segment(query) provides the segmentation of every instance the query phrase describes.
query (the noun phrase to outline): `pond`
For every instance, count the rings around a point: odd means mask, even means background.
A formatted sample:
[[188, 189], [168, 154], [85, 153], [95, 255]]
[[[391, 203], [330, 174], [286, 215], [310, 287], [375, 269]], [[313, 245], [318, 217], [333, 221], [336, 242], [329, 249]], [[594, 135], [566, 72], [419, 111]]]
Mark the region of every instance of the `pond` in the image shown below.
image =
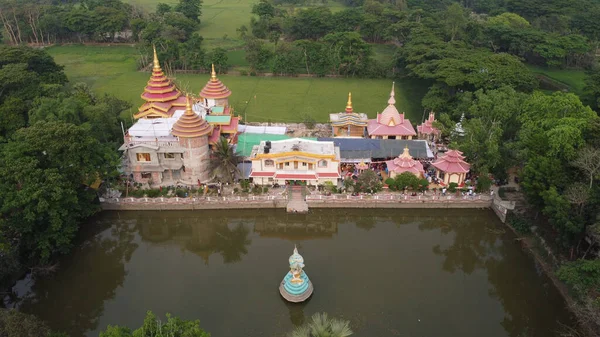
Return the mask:
[[[58, 271], [49, 276], [23, 279], [13, 288], [16, 295], [5, 299], [5, 304], [39, 316], [52, 326], [74, 336], [96, 336], [109, 324], [126, 325], [133, 328], [140, 326], [148, 309], [161, 316], [168, 312], [186, 319], [199, 319], [201, 326], [215, 337], [232, 336], [283, 336], [318, 311], [350, 320], [356, 336], [482, 336], [543, 337], [554, 336], [562, 324], [573, 325], [560, 294], [490, 210], [315, 210], [306, 215], [286, 214], [282, 210], [153, 212], [105, 212], [86, 223], [74, 252], [60, 261]], [[305, 269], [316, 289], [311, 299], [303, 304], [289, 304], [280, 297], [277, 287], [288, 270], [288, 260], [296, 243], [305, 260]]]

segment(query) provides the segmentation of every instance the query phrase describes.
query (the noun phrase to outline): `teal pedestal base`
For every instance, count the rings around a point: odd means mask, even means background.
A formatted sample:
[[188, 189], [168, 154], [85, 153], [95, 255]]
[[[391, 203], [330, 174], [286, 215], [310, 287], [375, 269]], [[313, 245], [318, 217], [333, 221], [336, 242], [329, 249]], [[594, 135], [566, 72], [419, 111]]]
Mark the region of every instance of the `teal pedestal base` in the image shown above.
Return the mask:
[[291, 280], [293, 276], [289, 271], [282, 281], [279, 288], [281, 296], [288, 301], [291, 302], [297, 303], [305, 301], [312, 295], [314, 289], [312, 284], [307, 275], [303, 271], [300, 277], [303, 281], [302, 283], [292, 283]]

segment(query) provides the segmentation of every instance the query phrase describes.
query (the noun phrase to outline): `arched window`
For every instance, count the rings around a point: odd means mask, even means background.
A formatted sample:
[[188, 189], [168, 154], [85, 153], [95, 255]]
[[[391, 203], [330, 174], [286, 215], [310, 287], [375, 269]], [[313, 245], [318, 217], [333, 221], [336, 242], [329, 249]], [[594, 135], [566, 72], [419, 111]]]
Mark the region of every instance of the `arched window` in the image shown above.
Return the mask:
[[274, 166], [274, 161], [269, 159], [265, 160], [265, 166]]
[[319, 166], [320, 167], [327, 167], [327, 161], [325, 160], [321, 160], [318, 162]]

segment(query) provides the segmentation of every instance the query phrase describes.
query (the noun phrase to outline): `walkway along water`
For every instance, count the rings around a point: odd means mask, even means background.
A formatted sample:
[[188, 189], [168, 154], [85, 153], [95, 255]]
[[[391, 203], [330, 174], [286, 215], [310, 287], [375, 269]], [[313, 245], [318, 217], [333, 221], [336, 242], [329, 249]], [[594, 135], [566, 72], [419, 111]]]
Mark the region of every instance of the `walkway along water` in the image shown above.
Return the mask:
[[[397, 194], [382, 194], [353, 196], [349, 195], [308, 195], [304, 197], [301, 191], [292, 191], [292, 200], [286, 195], [215, 197], [166, 198], [162, 197], [156, 198], [123, 198], [101, 199], [101, 205], [104, 210], [194, 210], [217, 209], [246, 209], [269, 208], [283, 208], [305, 212], [310, 208], [403, 208], [407, 209], [424, 208], [428, 209], [469, 208], [481, 209], [491, 207], [503, 223], [506, 219], [507, 210], [514, 208], [514, 203], [503, 201], [499, 198], [486, 195], [468, 196], [457, 196], [423, 195], [413, 196]], [[292, 203], [295, 199], [299, 203]]]

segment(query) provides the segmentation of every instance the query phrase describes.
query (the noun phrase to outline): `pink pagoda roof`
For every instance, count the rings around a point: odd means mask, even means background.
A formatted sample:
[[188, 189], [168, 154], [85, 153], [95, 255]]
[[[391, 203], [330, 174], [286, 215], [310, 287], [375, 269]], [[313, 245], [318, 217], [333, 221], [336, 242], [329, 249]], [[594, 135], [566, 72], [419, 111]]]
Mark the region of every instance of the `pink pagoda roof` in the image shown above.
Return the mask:
[[368, 120], [367, 130], [369, 135], [382, 136], [415, 136], [416, 134], [414, 128], [408, 119], [404, 119], [404, 113], [399, 113], [395, 106], [395, 97], [394, 86], [393, 84], [388, 103], [388, 105], [381, 114], [377, 114], [377, 118], [373, 120]]
[[216, 73], [214, 69], [214, 63], [212, 66], [211, 78], [201, 91], [199, 96], [203, 98], [214, 99], [220, 99], [229, 97], [231, 95], [231, 91], [216, 77]]
[[441, 157], [436, 161], [431, 164], [441, 171], [448, 173], [468, 173], [471, 165], [464, 161], [465, 158], [460, 151], [456, 150], [449, 150], [445, 155]]
[[403, 153], [398, 157], [392, 160], [386, 161], [387, 168], [390, 172], [394, 172], [398, 174], [405, 172], [409, 172], [418, 175], [422, 176], [424, 173], [424, 168], [421, 162], [414, 159], [409, 153], [408, 147], [406, 147]]
[[435, 121], [435, 114], [432, 110], [429, 115], [429, 118], [420, 125], [417, 126], [417, 130], [419, 134], [439, 134], [440, 132], [441, 131], [433, 126], [433, 122]]
[[159, 117], [171, 117], [177, 108], [186, 106], [186, 100], [171, 80], [166, 77], [160, 66], [155, 49], [154, 50], [154, 57], [152, 74], [141, 96], [145, 103], [138, 109], [138, 113], [133, 116], [137, 119], [148, 116]]

